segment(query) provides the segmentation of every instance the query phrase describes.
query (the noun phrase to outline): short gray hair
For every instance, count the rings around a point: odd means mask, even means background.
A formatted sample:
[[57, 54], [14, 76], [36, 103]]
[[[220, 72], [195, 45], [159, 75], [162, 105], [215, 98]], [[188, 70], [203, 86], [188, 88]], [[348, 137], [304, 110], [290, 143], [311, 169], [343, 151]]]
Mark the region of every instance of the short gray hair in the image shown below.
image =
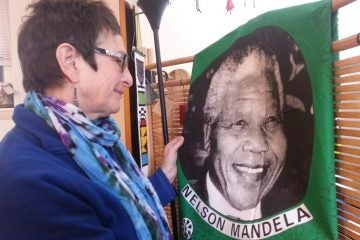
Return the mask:
[[[226, 72], [235, 72], [238, 65], [242, 64], [244, 59], [248, 56], [252, 54], [256, 54], [260, 59], [259, 64], [261, 64], [260, 68], [271, 71], [274, 74], [279, 96], [279, 100], [281, 111], [282, 111], [284, 104], [284, 99], [283, 86], [280, 74], [279, 65], [275, 55], [273, 54], [271, 55], [267, 53], [258, 46], [249, 46], [245, 48], [237, 50], [230, 54], [224, 61], [217, 70], [212, 77], [209, 89], [206, 98], [205, 104], [203, 109], [204, 119], [206, 124], [212, 125], [218, 118], [221, 113], [223, 108], [221, 104], [226, 97], [227, 91], [231, 85], [232, 82], [237, 80], [232, 78], [221, 79], [221, 75]], [[211, 72], [212, 70], [208, 70]]]

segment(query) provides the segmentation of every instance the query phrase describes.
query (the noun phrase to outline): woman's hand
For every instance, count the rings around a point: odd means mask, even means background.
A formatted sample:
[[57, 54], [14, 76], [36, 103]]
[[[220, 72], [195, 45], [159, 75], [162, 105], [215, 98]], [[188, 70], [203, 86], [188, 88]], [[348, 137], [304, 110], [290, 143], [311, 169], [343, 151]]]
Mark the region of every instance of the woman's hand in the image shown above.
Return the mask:
[[177, 158], [177, 152], [179, 148], [180, 148], [184, 141], [184, 139], [182, 136], [178, 136], [167, 144], [164, 149], [163, 161], [161, 167], [160, 167], [171, 183], [172, 182], [173, 182], [176, 176], [177, 172], [176, 162]]

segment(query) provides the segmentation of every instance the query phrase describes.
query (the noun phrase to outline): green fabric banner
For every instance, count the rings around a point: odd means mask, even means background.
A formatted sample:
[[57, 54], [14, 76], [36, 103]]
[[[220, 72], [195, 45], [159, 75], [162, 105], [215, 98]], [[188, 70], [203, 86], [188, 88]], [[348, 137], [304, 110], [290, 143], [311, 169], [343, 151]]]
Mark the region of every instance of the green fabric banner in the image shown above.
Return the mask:
[[187, 111], [183, 133], [185, 141], [179, 152], [178, 173], [180, 223], [180, 239], [208, 240], [215, 239], [307, 239], [337, 239], [337, 219], [334, 162], [334, 146], [332, 90], [332, 67], [333, 55], [331, 50], [332, 30], [337, 28], [332, 22], [331, 1], [326, 0], [273, 11], [263, 14], [236, 29], [202, 51], [195, 56]]

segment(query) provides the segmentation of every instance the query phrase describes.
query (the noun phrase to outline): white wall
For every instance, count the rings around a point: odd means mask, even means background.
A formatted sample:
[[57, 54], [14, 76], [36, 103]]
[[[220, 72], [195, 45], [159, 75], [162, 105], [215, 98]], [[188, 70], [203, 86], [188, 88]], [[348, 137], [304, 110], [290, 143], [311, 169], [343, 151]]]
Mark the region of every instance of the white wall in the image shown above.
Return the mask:
[[[161, 53], [162, 61], [188, 56], [194, 55], [236, 28], [245, 23], [250, 19], [255, 17], [260, 14], [273, 9], [282, 8], [307, 2], [311, 2], [311, 0], [255, 0], [255, 8], [252, 7], [253, 0], [233, 0], [235, 7], [229, 14], [226, 10], [226, 1], [199, 1], [201, 13], [196, 10], [195, 0], [172, 0], [170, 4], [165, 9], [161, 22], [159, 33]], [[154, 48], [153, 33], [151, 27], [143, 13], [140, 19], [142, 44], [145, 48]], [[181, 67], [191, 72], [192, 64], [186, 64], [166, 69], [169, 70]], [[246, 1], [246, 6], [243, 5]]]
[[[235, 7], [231, 14], [226, 12], [226, 0], [221, 0], [199, 1], [201, 13], [195, 10], [195, 0], [170, 0], [170, 5], [167, 6], [164, 11], [159, 32], [161, 56], [162, 61], [188, 56], [192, 56], [199, 52], [231, 31], [259, 14], [272, 10], [296, 5], [306, 3], [312, 2], [315, 0], [255, 0], [255, 8], [252, 7], [252, 0], [233, 0]], [[360, 9], [360, 2], [359, 0], [345, 7], [340, 11], [339, 32], [340, 36], [348, 36], [355, 33], [360, 32], [360, 20], [357, 16]], [[144, 14], [140, 15], [141, 36], [143, 47], [154, 49], [153, 32]], [[191, 64], [187, 64], [165, 69], [168, 70], [175, 68], [182, 67], [191, 72]], [[246, 6], [243, 5], [246, 1]]]
[[[24, 95], [22, 84], [22, 76], [20, 68], [20, 64], [17, 55], [17, 31], [21, 23], [21, 17], [25, 15], [25, 6], [29, 4], [32, 0], [21, 0], [13, 1], [9, 0], [9, 14], [10, 28], [11, 50], [11, 54], [12, 66], [4, 68], [4, 81], [12, 83], [15, 90], [14, 97], [14, 103], [15, 105], [23, 101]], [[12, 113], [12, 109], [0, 109], [0, 140], [5, 135], [8, 130], [12, 128], [14, 124], [11, 118]]]
[[[339, 37], [340, 39], [346, 37], [350, 36], [357, 33], [360, 33], [360, 18], [357, 16], [360, 12], [360, 0], [356, 0], [356, 1], [344, 7], [339, 10], [338, 19], [338, 27]], [[341, 59], [360, 55], [360, 46], [358, 46], [358, 47], [347, 50], [344, 51], [340, 53], [340, 57]]]

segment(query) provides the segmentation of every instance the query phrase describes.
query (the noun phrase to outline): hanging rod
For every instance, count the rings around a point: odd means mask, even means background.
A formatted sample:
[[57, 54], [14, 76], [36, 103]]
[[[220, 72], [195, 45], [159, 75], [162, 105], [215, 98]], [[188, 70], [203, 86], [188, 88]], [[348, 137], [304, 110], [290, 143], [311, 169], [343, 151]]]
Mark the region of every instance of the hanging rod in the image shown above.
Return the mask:
[[[164, 83], [164, 87], [172, 87], [188, 85], [190, 84], [190, 79], [179, 79], [177, 80], [173, 80], [165, 81]], [[151, 86], [156, 89], [160, 86], [159, 85], [158, 83], [152, 83]]]
[[[161, 62], [161, 64], [163, 67], [177, 65], [185, 63], [193, 62], [193, 60], [194, 56], [187, 56], [189, 57], [184, 57], [171, 60], [169, 60]], [[149, 63], [151, 64], [147, 64], [145, 67], [146, 70], [150, 70], [156, 68], [156, 63]]]
[[[332, 45], [332, 48], [334, 52], [340, 51], [354, 47], [360, 45], [360, 33], [358, 33], [346, 38], [334, 41]], [[176, 65], [193, 62], [194, 56], [186, 56], [188, 57], [184, 57], [165, 61], [161, 62], [161, 66], [164, 67]], [[335, 12], [339, 10], [340, 8], [345, 6], [357, 0], [332, 0], [332, 11]], [[145, 66], [145, 69], [148, 70], [155, 69], [156, 67], [156, 63], [150, 63]]]

